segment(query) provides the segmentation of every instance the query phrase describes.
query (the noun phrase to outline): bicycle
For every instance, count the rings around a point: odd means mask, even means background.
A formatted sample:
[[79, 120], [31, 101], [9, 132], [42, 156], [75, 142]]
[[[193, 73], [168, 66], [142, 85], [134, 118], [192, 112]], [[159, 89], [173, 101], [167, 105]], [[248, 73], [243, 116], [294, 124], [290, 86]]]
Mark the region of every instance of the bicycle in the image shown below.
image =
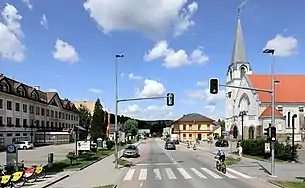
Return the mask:
[[[226, 163], [225, 165], [224, 161], [219, 161], [219, 159], [217, 159], [216, 164], [216, 168], [217, 170], [222, 172], [222, 173], [226, 174]], [[217, 156], [214, 157], [217, 158]]]

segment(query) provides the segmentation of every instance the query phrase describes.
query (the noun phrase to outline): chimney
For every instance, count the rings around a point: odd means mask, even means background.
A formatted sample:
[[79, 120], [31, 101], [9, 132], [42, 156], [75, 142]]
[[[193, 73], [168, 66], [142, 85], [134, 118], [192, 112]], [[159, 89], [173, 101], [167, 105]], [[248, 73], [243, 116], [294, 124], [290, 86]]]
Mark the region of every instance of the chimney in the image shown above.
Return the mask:
[[2, 73], [0, 73], [0, 76], [4, 76], [4, 74]]
[[33, 87], [37, 90], [40, 90], [40, 86], [35, 86]]

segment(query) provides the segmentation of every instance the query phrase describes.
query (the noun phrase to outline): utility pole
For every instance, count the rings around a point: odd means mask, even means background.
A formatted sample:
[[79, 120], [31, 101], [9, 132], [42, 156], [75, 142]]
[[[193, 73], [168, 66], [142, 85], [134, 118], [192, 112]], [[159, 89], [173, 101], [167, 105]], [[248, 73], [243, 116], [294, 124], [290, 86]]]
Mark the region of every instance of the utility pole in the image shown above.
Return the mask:
[[291, 161], [294, 162], [295, 160], [295, 138], [294, 140], [295, 134], [295, 119], [297, 116], [297, 114], [294, 114], [292, 117], [292, 157]]

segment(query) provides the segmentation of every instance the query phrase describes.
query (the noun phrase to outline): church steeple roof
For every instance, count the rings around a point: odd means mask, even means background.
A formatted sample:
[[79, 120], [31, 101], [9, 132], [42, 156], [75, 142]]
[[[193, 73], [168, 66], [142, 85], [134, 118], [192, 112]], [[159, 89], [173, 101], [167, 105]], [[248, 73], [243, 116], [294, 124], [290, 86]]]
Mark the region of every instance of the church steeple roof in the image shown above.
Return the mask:
[[247, 60], [245, 44], [243, 34], [242, 25], [241, 27], [240, 13], [240, 9], [238, 9], [237, 22], [236, 32], [235, 37], [233, 49], [231, 63], [231, 65], [239, 63], [245, 63], [249, 62]]

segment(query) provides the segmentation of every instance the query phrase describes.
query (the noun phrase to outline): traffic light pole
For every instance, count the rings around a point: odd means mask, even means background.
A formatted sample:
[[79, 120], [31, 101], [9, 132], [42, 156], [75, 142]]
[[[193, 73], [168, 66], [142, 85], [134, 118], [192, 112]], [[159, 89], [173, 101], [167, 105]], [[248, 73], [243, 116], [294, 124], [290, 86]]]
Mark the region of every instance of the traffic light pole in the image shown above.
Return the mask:
[[[274, 75], [274, 59], [272, 62], [271, 68], [272, 84], [271, 82], [272, 88], [271, 90], [265, 89], [255, 88], [245, 87], [233, 86], [223, 85], [219, 84], [219, 86], [232, 88], [241, 89], [247, 90], [256, 91], [266, 92], [271, 94], [271, 101], [272, 113], [271, 122], [272, 126], [275, 126], [275, 109], [274, 111], [275, 105], [274, 89], [275, 84]], [[275, 174], [275, 141], [271, 140], [271, 177], [276, 177]]]

